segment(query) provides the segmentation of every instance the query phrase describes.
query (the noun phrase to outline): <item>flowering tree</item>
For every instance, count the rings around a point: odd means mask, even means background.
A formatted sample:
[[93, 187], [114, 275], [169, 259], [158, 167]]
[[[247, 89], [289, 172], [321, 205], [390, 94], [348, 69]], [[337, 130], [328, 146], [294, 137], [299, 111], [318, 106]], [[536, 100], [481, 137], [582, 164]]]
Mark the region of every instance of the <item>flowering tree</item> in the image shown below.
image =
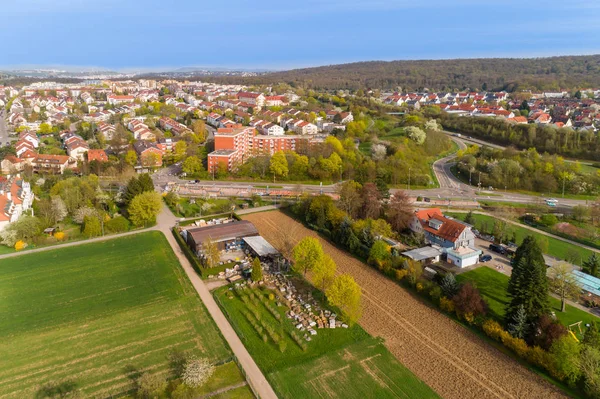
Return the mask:
[[182, 377], [183, 382], [188, 386], [194, 388], [198, 387], [204, 384], [211, 377], [214, 372], [215, 368], [207, 359], [191, 358], [187, 360]]

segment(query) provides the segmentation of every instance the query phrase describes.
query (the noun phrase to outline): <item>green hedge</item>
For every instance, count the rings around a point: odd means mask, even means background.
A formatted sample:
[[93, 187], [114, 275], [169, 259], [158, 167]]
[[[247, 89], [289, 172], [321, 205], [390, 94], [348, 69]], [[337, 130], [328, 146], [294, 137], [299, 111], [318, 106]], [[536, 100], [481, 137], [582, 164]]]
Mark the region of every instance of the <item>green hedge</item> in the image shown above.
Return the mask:
[[171, 230], [182, 251], [186, 257], [190, 262], [195, 271], [202, 277], [202, 268], [198, 258], [194, 255], [175, 227]]

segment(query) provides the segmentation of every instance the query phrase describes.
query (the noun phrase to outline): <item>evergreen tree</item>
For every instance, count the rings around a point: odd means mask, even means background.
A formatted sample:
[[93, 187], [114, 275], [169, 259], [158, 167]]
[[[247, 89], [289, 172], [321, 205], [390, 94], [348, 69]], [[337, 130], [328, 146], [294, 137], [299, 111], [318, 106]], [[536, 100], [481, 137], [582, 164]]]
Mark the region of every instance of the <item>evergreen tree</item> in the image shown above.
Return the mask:
[[143, 187], [138, 178], [132, 177], [129, 181], [123, 196], [123, 201], [127, 206], [136, 196], [140, 194], [144, 191]]
[[533, 236], [527, 236], [521, 245], [517, 250], [512, 262], [513, 268], [507, 291], [511, 301], [507, 308], [505, 319], [508, 326], [515, 318], [520, 306], [523, 306], [529, 322], [536, 320], [540, 315], [547, 313], [548, 309], [548, 282], [546, 274], [546, 265], [539, 245]]
[[251, 278], [254, 283], [258, 282], [262, 280], [263, 278], [261, 263], [258, 257], [257, 257], [253, 259], [252, 267]]
[[472, 211], [469, 211], [466, 216], [464, 222], [471, 225], [474, 225], [475, 221]]
[[583, 270], [584, 272], [593, 276], [598, 277], [598, 272], [600, 268], [600, 258], [595, 254], [597, 253], [593, 253], [588, 259], [588, 260], [583, 262]]
[[517, 310], [508, 326], [508, 332], [515, 337], [523, 339], [527, 336], [529, 328], [529, 324], [527, 318], [527, 314], [523, 305], [520, 305]]
[[148, 173], [145, 173], [140, 175], [138, 180], [141, 185], [143, 193], [144, 192], [150, 191], [154, 191], [154, 184], [152, 180], [152, 179]]
[[460, 287], [453, 273], [446, 273], [441, 280], [439, 285], [445, 297], [450, 298], [454, 297], [458, 292]]

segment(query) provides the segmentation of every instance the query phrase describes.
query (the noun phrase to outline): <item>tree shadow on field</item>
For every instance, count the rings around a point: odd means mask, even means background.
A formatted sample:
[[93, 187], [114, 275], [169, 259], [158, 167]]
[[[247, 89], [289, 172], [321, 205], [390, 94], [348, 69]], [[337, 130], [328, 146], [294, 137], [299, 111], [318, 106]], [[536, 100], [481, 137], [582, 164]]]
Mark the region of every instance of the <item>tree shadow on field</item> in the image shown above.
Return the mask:
[[44, 385], [37, 391], [35, 395], [35, 399], [65, 398], [81, 398], [77, 383], [71, 380], [55, 383], [51, 382]]
[[137, 383], [137, 380], [141, 377], [143, 373], [140, 369], [133, 365], [129, 364], [130, 365], [126, 365], [123, 369], [123, 371], [126, 375], [131, 381], [134, 385], [134, 387]]

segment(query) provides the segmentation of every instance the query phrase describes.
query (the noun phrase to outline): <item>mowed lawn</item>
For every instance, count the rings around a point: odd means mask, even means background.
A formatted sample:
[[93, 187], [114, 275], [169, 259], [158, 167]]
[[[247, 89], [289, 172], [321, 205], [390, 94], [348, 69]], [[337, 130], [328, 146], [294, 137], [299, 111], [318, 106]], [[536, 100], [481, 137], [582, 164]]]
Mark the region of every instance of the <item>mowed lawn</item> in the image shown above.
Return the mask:
[[216, 362], [228, 359], [231, 355], [216, 327], [181, 268], [164, 235], [158, 232], [149, 232], [107, 241], [19, 256], [0, 261], [0, 398], [31, 398], [43, 383], [74, 381], [87, 397], [104, 397], [129, 390], [132, 385], [130, 377], [141, 370], [166, 375], [169, 371], [167, 355], [174, 350], [188, 351]]
[[[459, 282], [471, 281], [478, 288], [482, 296], [489, 305], [489, 311], [490, 315], [500, 322], [503, 322], [506, 307], [509, 303], [510, 299], [507, 295], [507, 289], [509, 280], [509, 276], [487, 267], [481, 267], [455, 276]], [[549, 296], [551, 311], [554, 311], [558, 319], [566, 326], [583, 320], [583, 325], [594, 321], [600, 321], [596, 316], [569, 305], [566, 306], [566, 311], [561, 313], [561, 301], [555, 297]]]
[[[560, 259], [566, 259], [571, 251], [579, 254], [579, 258], [583, 261], [587, 260], [593, 253], [593, 252], [585, 248], [559, 240], [559, 239], [543, 235], [538, 232], [527, 229], [527, 228], [506, 223], [506, 230], [509, 236], [514, 232], [517, 239], [516, 245], [518, 245], [522, 242], [524, 238], [530, 235], [537, 237], [541, 236], [548, 240], [548, 248], [546, 252], [547, 255]], [[475, 222], [474, 224], [475, 228], [481, 231], [485, 224], [488, 228], [482, 230], [491, 230], [494, 224], [495, 219], [490, 216], [477, 214], [473, 214]], [[466, 218], [467, 213], [457, 213], [449, 212], [448, 215], [456, 218], [462, 220]], [[576, 262], [579, 264], [582, 262]]]
[[[229, 293], [229, 287], [225, 286], [216, 290], [213, 294], [242, 341], [269, 381], [280, 398], [401, 398], [406, 399], [437, 398], [436, 393], [400, 363], [387, 349], [380, 340], [372, 337], [357, 324], [349, 328], [325, 329], [318, 329], [318, 334], [312, 337], [312, 341], [307, 343], [307, 348], [304, 352], [289, 336], [289, 331], [297, 331], [291, 321], [285, 317], [286, 306], [277, 308], [281, 316], [281, 322], [277, 321], [262, 305], [255, 308], [261, 314], [261, 320], [275, 329], [287, 344], [283, 353], [271, 340], [265, 343], [243, 314], [249, 310], [239, 296]], [[317, 298], [319, 294], [315, 291], [313, 295]], [[275, 306], [275, 301], [269, 301]]]

